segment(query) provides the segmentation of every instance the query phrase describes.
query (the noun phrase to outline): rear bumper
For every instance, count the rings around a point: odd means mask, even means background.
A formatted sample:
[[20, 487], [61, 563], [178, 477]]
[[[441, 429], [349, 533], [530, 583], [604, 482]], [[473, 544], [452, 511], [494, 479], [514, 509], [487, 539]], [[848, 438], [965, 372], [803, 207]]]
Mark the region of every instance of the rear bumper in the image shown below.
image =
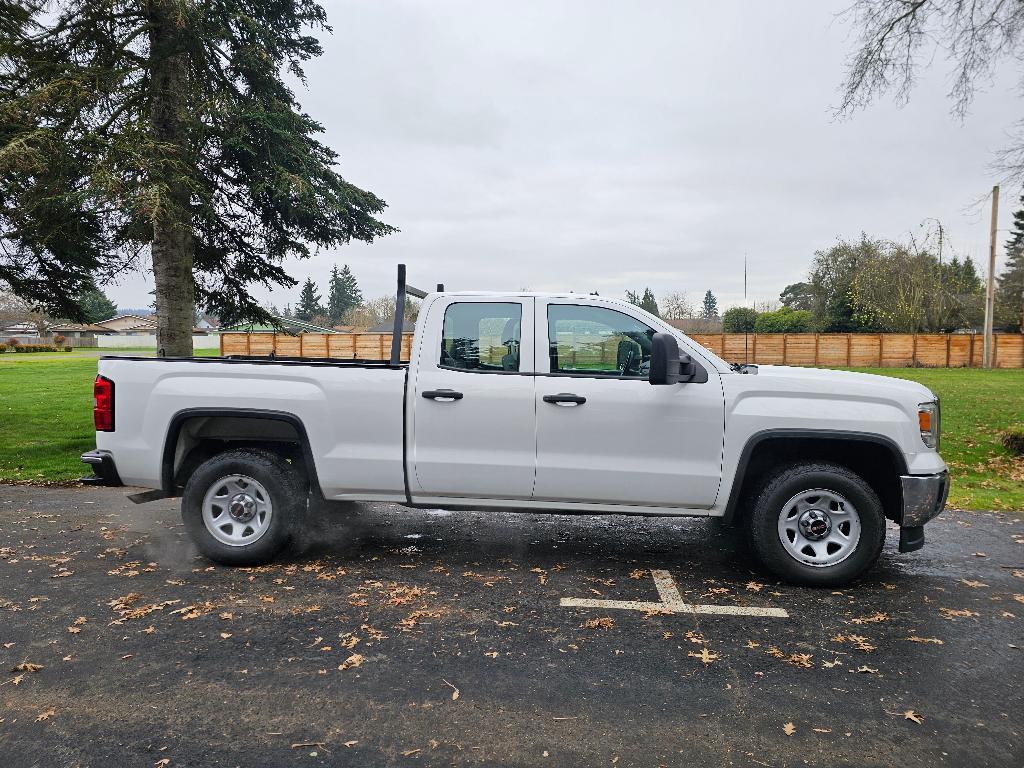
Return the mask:
[[901, 476], [902, 502], [901, 516], [898, 521], [901, 527], [899, 551], [904, 552], [919, 550], [924, 544], [924, 525], [942, 512], [945, 506], [950, 487], [950, 481], [948, 471], [932, 475], [909, 475]]
[[92, 450], [81, 455], [81, 461], [91, 466], [94, 475], [81, 478], [82, 484], [116, 487], [124, 486], [119, 475], [112, 455], [109, 451], [101, 450]]

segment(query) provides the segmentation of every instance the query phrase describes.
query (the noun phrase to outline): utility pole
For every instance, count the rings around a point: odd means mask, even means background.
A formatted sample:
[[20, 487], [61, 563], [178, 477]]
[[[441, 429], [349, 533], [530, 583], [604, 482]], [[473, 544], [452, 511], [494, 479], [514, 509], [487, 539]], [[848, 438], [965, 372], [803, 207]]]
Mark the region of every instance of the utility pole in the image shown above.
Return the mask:
[[999, 190], [999, 186], [995, 185], [992, 190], [992, 204], [989, 259], [984, 324], [983, 353], [983, 368], [992, 368], [994, 299], [995, 291], [995, 264]]

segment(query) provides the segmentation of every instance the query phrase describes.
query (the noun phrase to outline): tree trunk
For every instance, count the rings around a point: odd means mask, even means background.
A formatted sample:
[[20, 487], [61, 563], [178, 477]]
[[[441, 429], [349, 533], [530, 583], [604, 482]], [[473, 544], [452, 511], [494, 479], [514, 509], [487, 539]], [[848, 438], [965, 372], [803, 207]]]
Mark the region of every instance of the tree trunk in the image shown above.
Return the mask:
[[195, 301], [192, 269], [194, 255], [188, 186], [182, 172], [190, 154], [186, 124], [188, 63], [181, 17], [176, 0], [156, 0], [149, 4], [151, 24], [150, 39], [151, 100], [150, 105], [151, 132], [158, 148], [152, 160], [151, 183], [160, 191], [153, 215], [153, 234], [151, 253], [155, 284], [158, 354], [169, 356], [191, 356]]

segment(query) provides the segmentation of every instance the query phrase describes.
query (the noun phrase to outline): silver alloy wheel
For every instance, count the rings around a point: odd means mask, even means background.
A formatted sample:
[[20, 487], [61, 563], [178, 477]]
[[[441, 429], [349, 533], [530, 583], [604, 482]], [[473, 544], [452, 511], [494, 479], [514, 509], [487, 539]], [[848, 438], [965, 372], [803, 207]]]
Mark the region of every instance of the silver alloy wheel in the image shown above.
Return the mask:
[[202, 518], [207, 529], [216, 540], [229, 546], [237, 547], [249, 545], [260, 539], [270, 527], [273, 511], [270, 495], [262, 484], [250, 477], [242, 475], [228, 475], [217, 480], [211, 484], [204, 498], [202, 508]]
[[830, 567], [842, 562], [856, 550], [861, 534], [861, 525], [858, 512], [851, 502], [836, 492], [824, 489], [809, 489], [796, 494], [785, 503], [780, 511], [778, 522], [778, 532], [780, 540], [788, 554], [799, 562], [814, 567]]

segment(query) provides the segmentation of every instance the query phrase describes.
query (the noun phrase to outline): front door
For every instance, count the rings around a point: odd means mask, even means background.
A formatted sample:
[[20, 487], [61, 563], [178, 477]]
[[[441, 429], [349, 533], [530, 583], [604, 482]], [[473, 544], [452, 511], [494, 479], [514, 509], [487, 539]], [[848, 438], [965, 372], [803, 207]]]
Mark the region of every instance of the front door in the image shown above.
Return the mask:
[[539, 353], [536, 393], [537, 431], [537, 468], [534, 499], [545, 500], [693, 508], [709, 508], [715, 501], [721, 476], [724, 421], [724, 399], [718, 373], [710, 369], [707, 382], [654, 386], [647, 381], [653, 328], [639, 318], [595, 300], [590, 303], [559, 304], [554, 300], [537, 302], [537, 342], [546, 346], [548, 355]]
[[530, 499], [535, 474], [535, 447], [533, 298], [498, 302], [476, 297], [451, 297], [431, 305], [425, 322], [414, 396], [408, 405], [413, 409], [410, 465], [415, 469], [409, 480], [413, 496]]

